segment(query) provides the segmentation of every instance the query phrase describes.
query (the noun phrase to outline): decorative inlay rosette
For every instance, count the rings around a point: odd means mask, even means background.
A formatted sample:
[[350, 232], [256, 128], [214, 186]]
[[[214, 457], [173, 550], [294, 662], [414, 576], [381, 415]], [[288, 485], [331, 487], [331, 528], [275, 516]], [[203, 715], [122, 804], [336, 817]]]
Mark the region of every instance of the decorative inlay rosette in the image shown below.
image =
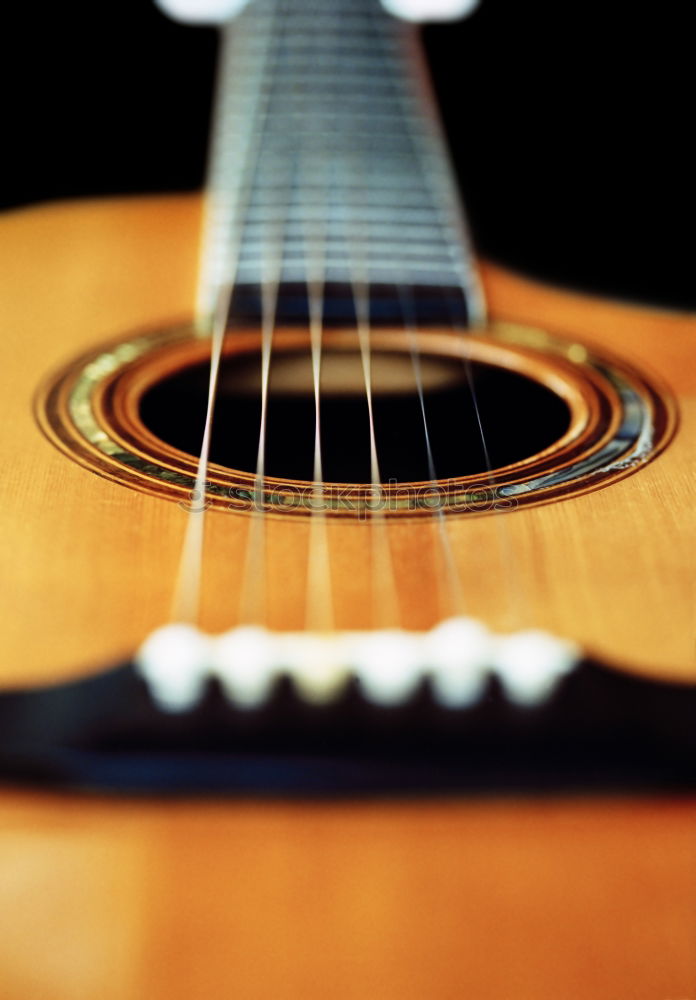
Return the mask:
[[[418, 333], [418, 346], [423, 357], [460, 358], [520, 374], [545, 386], [563, 399], [569, 410], [569, 424], [561, 437], [544, 450], [508, 465], [450, 479], [382, 485], [379, 509], [388, 516], [432, 516], [434, 507], [449, 515], [479, 515], [554, 501], [604, 487], [640, 469], [667, 445], [677, 425], [676, 407], [667, 391], [638, 369], [589, 345], [553, 336], [541, 330], [509, 324], [495, 324], [485, 331], [464, 335], [441, 330]], [[142, 421], [139, 404], [147, 391], [161, 380], [186, 367], [206, 361], [210, 345], [187, 327], [138, 334], [96, 349], [70, 362], [42, 386], [36, 398], [37, 419], [48, 438], [71, 458], [100, 475], [137, 490], [174, 500], [188, 507], [206, 507], [239, 512], [261, 509], [282, 516], [309, 516], [316, 507], [319, 492], [328, 516], [361, 518], [375, 508], [375, 490], [369, 483], [322, 483], [266, 477], [260, 493], [253, 473], [211, 464], [204, 498], [194, 494], [197, 458], [158, 438]], [[372, 331], [372, 350], [407, 354], [411, 344], [402, 330], [380, 329]], [[227, 335], [225, 356], [258, 354], [259, 332], [239, 330]], [[276, 331], [273, 352], [306, 352], [310, 335], [301, 328]], [[357, 342], [354, 330], [325, 330], [325, 350], [354, 352]]]

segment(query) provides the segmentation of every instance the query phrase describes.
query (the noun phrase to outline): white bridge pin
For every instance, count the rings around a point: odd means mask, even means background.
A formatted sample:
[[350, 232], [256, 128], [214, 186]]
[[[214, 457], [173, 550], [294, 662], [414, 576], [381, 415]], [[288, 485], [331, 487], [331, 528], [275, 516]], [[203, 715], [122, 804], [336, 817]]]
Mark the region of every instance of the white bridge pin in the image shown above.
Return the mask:
[[533, 706], [546, 701], [562, 676], [571, 670], [579, 658], [579, 649], [574, 643], [558, 639], [541, 630], [529, 630], [498, 639], [496, 654], [497, 671], [506, 695], [510, 701], [523, 706]]
[[551, 695], [558, 682], [576, 663], [581, 655], [577, 646], [535, 629], [498, 637], [476, 620], [460, 617], [444, 621], [428, 632], [388, 629], [369, 632], [305, 633], [277, 633], [258, 626], [239, 626], [214, 639], [187, 625], [171, 625], [157, 630], [145, 641], [136, 658], [137, 668], [149, 685], [154, 700], [164, 712], [187, 712], [201, 700], [208, 677], [216, 677], [229, 701], [241, 709], [263, 707], [280, 675], [288, 675], [301, 699], [320, 705], [338, 698], [351, 675], [355, 677], [366, 700], [384, 707], [402, 705], [427, 678], [435, 700], [446, 709], [467, 709], [481, 699], [488, 677], [496, 674], [509, 701], [526, 708], [541, 704]]
[[318, 705], [328, 703], [338, 698], [349, 677], [349, 671], [340, 640], [333, 634], [291, 633], [278, 635], [277, 661], [284, 671], [291, 676], [296, 690], [305, 701]]
[[183, 624], [171, 624], [162, 627], [151, 633], [140, 648], [136, 660], [137, 669], [145, 679], [153, 699], [162, 710], [169, 712], [182, 712], [193, 708], [202, 698], [207, 680], [212, 655], [213, 641], [194, 626]]
[[414, 691], [423, 676], [423, 639], [421, 633], [409, 633], [396, 629], [359, 633], [346, 643], [346, 652], [350, 659], [350, 664], [367, 699], [379, 705], [389, 706], [404, 702]]
[[255, 708], [265, 704], [276, 678], [276, 652], [275, 643], [270, 632], [260, 626], [240, 626], [225, 633], [215, 640], [214, 645], [212, 665], [214, 672], [227, 696], [235, 704], [244, 708]]
[[462, 617], [457, 617], [448, 620], [435, 627], [427, 634], [424, 663], [429, 669], [434, 699], [439, 703], [448, 708], [463, 708], [474, 704], [482, 694], [489, 671], [493, 664], [494, 645], [493, 637], [487, 628], [475, 620]]

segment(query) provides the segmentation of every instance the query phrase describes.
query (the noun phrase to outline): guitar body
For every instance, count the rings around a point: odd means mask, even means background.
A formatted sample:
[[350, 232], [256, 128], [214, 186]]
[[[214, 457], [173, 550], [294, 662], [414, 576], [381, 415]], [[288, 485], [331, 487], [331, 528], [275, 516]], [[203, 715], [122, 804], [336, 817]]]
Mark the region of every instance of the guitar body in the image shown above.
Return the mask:
[[[50, 1000], [219, 997], [378, 997], [382, 1000], [435, 998], [603, 1000], [690, 996], [696, 976], [693, 942], [694, 805], [684, 802], [528, 801], [343, 804], [216, 804], [91, 800], [5, 792], [0, 801], [0, 979], [5, 1000]], [[71, 461], [41, 434], [31, 405], [40, 383], [66, 360], [108, 340], [190, 316], [193, 297], [200, 202], [190, 196], [55, 205], [18, 212], [2, 221], [0, 273], [3, 287], [2, 501], [1, 505], [3, 685], [39, 684], [88, 673], [130, 653], [168, 613], [186, 515], [176, 503], [114, 483]], [[499, 629], [536, 625], [573, 638], [620, 668], [670, 679], [693, 680], [693, 473], [696, 408], [692, 318], [611, 304], [549, 289], [485, 266], [486, 289], [495, 315], [561, 330], [644, 366], [676, 397], [681, 423], [662, 455], [633, 475], [585, 495], [495, 515], [447, 518], [472, 611]], [[439, 619], [435, 534], [422, 519], [388, 520], [400, 600], [412, 625], [426, 628]], [[248, 515], [211, 511], [205, 559], [204, 624], [212, 630], [232, 622]], [[277, 626], [296, 627], [303, 613], [308, 522], [279, 515], [270, 519], [268, 546], [271, 616]], [[343, 519], [329, 524], [333, 579], [341, 623], [348, 628], [369, 621], [369, 531], [364, 522]]]
[[[45, 713], [33, 714], [42, 686], [92, 675], [130, 657], [150, 632], [169, 620], [192, 496], [199, 432], [188, 451], [156, 439], [140, 420], [136, 388], [184, 350], [205, 355], [207, 341], [176, 339], [139, 361], [133, 348], [193, 318], [211, 316], [231, 273], [246, 290], [265, 284], [268, 259], [281, 255], [284, 290], [314, 255], [328, 287], [350, 284], [357, 262], [399, 293], [458, 294], [467, 317], [476, 316], [477, 278], [412, 29], [393, 23], [374, 0], [336, 0], [318, 5], [257, 0], [222, 30], [219, 93], [213, 115], [206, 223], [198, 195], [52, 204], [15, 212], [0, 221], [1, 362], [0, 447], [1, 767], [26, 762], [21, 736], [59, 732], [72, 709], [62, 688]], [[325, 998], [336, 1000], [688, 1000], [696, 987], [694, 938], [695, 804], [685, 799], [553, 796], [294, 801], [57, 795], [5, 788], [0, 796], [0, 995], [3, 1000], [271, 1000]], [[533, 628], [574, 640], [595, 663], [579, 667], [591, 691], [579, 710], [581, 742], [589, 725], [581, 707], [596, 708], [601, 730], [588, 759], [597, 772], [597, 746], [623, 745], [623, 730], [592, 687], [593, 670], [614, 690], [647, 690], [650, 745], [653, 686], [634, 682], [636, 677], [687, 685], [693, 698], [696, 405], [695, 318], [612, 303], [554, 290], [483, 264], [482, 277], [493, 326], [472, 335], [418, 323], [424, 356], [491, 358], [555, 391], [569, 404], [570, 429], [554, 444], [455, 486], [472, 502], [468, 510], [388, 512], [384, 518], [271, 510], [262, 522], [217, 491], [205, 516], [200, 625], [211, 634], [235, 627], [249, 580], [245, 557], [252, 526], [266, 524], [253, 578], [263, 583], [264, 622], [275, 630], [317, 629], [307, 617], [314, 528], [324, 529], [329, 568], [318, 589], [331, 595], [337, 630], [376, 629], [396, 622], [425, 631], [459, 610], [444, 583], [443, 529], [461, 587], [464, 611], [500, 634]], [[97, 760], [107, 784], [125, 757], [93, 723], [101, 703], [75, 744], [57, 742], [57, 754], [40, 762], [38, 778], [49, 782], [78, 758], [91, 788]], [[146, 783], [163, 761], [176, 773], [184, 758], [164, 751], [146, 725], [145, 744], [127, 758]], [[403, 328], [372, 330], [373, 343], [388, 361], [410, 359]], [[503, 392], [485, 401], [502, 426], [524, 427], [529, 412]], [[205, 479], [226, 489], [231, 471], [253, 467], [211, 462]], [[282, 324], [274, 333], [274, 350], [307, 334]], [[228, 335], [230, 345], [257, 342], [258, 322]], [[500, 509], [484, 510], [476, 497], [502, 485]], [[508, 712], [501, 696], [503, 730], [512, 715], [528, 736], [526, 708]], [[477, 788], [487, 786], [465, 741], [464, 756]], [[362, 245], [365, 217], [380, 220], [372, 247]], [[540, 740], [547, 774], [567, 772]], [[452, 421], [445, 435], [456, 453], [463, 425]], [[143, 686], [123, 667], [144, 705], [156, 716]], [[125, 360], [121, 382], [109, 367], [116, 354]], [[686, 687], [664, 685], [680, 705]], [[210, 763], [195, 742], [187, 758]], [[325, 344], [340, 342], [346, 331], [330, 329]]]
[[[48, 682], [92, 672], [132, 654], [147, 633], [168, 619], [186, 519], [182, 506], [111, 481], [68, 459], [41, 434], [32, 403], [42, 383], [65, 362], [104, 342], [191, 318], [201, 205], [196, 195], [60, 204], [16, 212], [3, 220], [0, 242], [3, 315], [2, 363], [6, 386], [1, 400], [3, 464], [0, 542], [3, 554], [2, 606], [4, 610], [2, 682], [7, 685]], [[447, 516], [447, 524], [469, 612], [500, 632], [537, 626], [578, 641], [585, 650], [620, 669], [672, 680], [694, 681], [694, 574], [689, 555], [696, 543], [692, 495], [696, 447], [696, 370], [693, 365], [694, 317], [614, 304], [550, 289], [486, 265], [482, 271], [493, 317], [549, 329], [591, 344], [648, 372], [667, 404], [678, 412], [678, 429], [661, 454], [620, 481], [560, 501], [479, 516]], [[409, 627], [427, 629], [447, 615], [439, 586], [438, 536], [430, 518], [386, 517], [399, 603]], [[250, 515], [217, 508], [208, 513], [202, 601], [203, 626], [214, 633], [235, 624]], [[369, 519], [339, 518], [328, 521], [331, 576], [338, 628], [370, 628], [375, 567], [371, 564]], [[266, 559], [269, 623], [279, 629], [304, 627], [309, 517], [269, 516]]]

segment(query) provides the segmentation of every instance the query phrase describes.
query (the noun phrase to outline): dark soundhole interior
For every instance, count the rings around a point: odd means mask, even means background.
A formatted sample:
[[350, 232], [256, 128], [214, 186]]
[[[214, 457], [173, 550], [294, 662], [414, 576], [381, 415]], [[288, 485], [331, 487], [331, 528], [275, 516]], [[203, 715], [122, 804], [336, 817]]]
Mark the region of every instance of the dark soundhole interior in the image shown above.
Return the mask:
[[[438, 479], [486, 473], [487, 463], [480, 427], [492, 469], [530, 457], [554, 443], [568, 428], [570, 416], [566, 402], [544, 385], [501, 367], [472, 362], [469, 377], [464, 363], [457, 359], [428, 357], [423, 359], [424, 402], [435, 472]], [[431, 480], [422, 412], [410, 356], [375, 351], [373, 355], [374, 423], [382, 480], [403, 482]], [[325, 353], [322, 381], [321, 434], [325, 482], [366, 483], [370, 481], [370, 447], [368, 410], [359, 355], [333, 350]], [[311, 481], [314, 456], [314, 402], [308, 353], [286, 352], [273, 358], [267, 419], [266, 476]], [[221, 466], [253, 473], [256, 469], [260, 421], [259, 354], [225, 357], [221, 367], [210, 459]], [[208, 385], [208, 364], [202, 363], [182, 369], [151, 387], [141, 400], [141, 416], [146, 426], [161, 439], [196, 457], [200, 449]]]

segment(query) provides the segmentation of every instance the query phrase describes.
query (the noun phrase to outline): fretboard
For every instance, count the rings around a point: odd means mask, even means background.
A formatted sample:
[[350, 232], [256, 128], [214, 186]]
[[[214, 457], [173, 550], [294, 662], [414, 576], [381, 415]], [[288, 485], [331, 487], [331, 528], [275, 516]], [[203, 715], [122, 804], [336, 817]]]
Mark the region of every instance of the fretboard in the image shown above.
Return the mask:
[[379, 0], [252, 0], [243, 13], [224, 30], [217, 99], [214, 114], [199, 309], [202, 316], [212, 312], [221, 287], [231, 284], [247, 290], [278, 282], [285, 287], [321, 285], [459, 290], [469, 316], [476, 313], [476, 276], [448, 160], [423, 71], [414, 30], [384, 13]]

